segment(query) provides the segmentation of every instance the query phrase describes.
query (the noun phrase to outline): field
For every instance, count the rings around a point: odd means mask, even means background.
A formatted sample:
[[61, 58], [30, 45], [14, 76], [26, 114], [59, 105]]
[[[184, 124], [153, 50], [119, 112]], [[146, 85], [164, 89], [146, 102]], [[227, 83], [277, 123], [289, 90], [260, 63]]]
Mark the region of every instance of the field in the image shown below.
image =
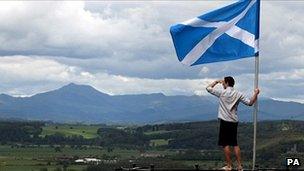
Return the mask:
[[[72, 158], [77, 156], [77, 158], [90, 157], [104, 158], [105, 157], [118, 157], [121, 159], [125, 159], [131, 156], [139, 156], [139, 152], [135, 150], [131, 150], [115, 149], [109, 153], [106, 149], [102, 149], [98, 147], [89, 147], [83, 150], [70, 148], [68, 146], [61, 148], [61, 152], [55, 152], [54, 148], [49, 146], [31, 147], [23, 147], [15, 148], [17, 147], [12, 148], [11, 146], [5, 146], [1, 145], [0, 150], [1, 158], [0, 156], [1, 171], [3, 167], [6, 170], [17, 170], [19, 169], [23, 171], [30, 170], [38, 170], [42, 168], [52, 169], [50, 170], [63, 167], [56, 162], [56, 158], [66, 157], [70, 157]], [[67, 167], [74, 170], [82, 170], [86, 166], [80, 165], [71, 165]]]
[[158, 131], [147, 131], [143, 133], [146, 135], [153, 135], [167, 133], [171, 132], [173, 131], [160, 130]]
[[60, 124], [52, 125], [54, 124], [43, 127], [43, 130], [41, 136], [50, 135], [57, 133], [60, 133], [66, 136], [80, 135], [87, 139], [93, 138], [97, 137], [97, 131], [100, 126], [96, 125], [82, 125]]
[[[59, 124], [17, 123], [13, 124], [3, 122], [1, 129], [5, 131], [0, 134], [1, 138], [0, 153], [0, 171], [24, 171], [61, 170], [65, 165], [68, 170], [87, 170], [87, 165], [78, 165], [74, 163], [75, 159], [88, 157], [101, 159], [104, 162], [115, 160], [118, 162], [115, 168], [127, 163], [129, 167], [134, 162], [140, 165], [148, 166], [152, 163], [159, 167], [170, 167], [193, 168], [195, 164], [199, 164], [203, 169], [215, 169], [223, 166], [224, 157], [221, 148], [216, 145], [217, 135], [217, 122], [211, 121], [207, 122], [181, 123], [172, 124], [150, 125], [139, 127], [129, 127], [97, 125], [65, 124]], [[257, 162], [263, 167], [275, 167], [284, 168], [284, 160], [286, 156], [294, 156], [304, 160], [304, 131], [303, 122], [283, 121], [271, 121], [269, 122], [260, 122], [259, 127], [257, 141]], [[245, 168], [251, 168], [252, 146], [252, 137], [250, 137], [252, 130], [252, 124], [245, 123], [241, 123], [239, 129], [239, 139], [242, 152], [243, 164]], [[80, 139], [73, 139], [75, 135], [84, 137]], [[99, 130], [99, 134], [96, 133], [99, 128], [104, 128]], [[35, 130], [39, 130], [35, 137]]]
[[168, 145], [168, 141], [170, 140], [160, 139], [152, 139], [154, 140], [150, 140], [150, 146], [156, 147], [157, 146], [161, 146]]
[[[11, 146], [2, 145], [0, 148], [0, 170], [11, 171], [36, 171], [44, 169], [53, 170], [60, 169], [64, 167], [56, 162], [56, 158], [67, 157], [74, 157], [81, 158], [85, 157], [108, 158], [118, 158], [119, 160], [134, 159], [139, 158], [141, 153], [137, 150], [125, 149], [114, 148], [110, 153], [107, 149], [103, 149], [99, 147], [88, 147], [82, 150], [72, 148], [68, 146], [62, 147], [61, 152], [55, 152], [54, 148], [49, 146], [23, 147], [15, 148], [17, 147], [12, 148]], [[159, 151], [153, 150], [144, 152], [146, 153], [168, 155], [173, 155], [177, 152], [166, 150]], [[87, 167], [84, 165], [80, 165], [72, 164], [67, 167], [68, 170], [82, 170]]]

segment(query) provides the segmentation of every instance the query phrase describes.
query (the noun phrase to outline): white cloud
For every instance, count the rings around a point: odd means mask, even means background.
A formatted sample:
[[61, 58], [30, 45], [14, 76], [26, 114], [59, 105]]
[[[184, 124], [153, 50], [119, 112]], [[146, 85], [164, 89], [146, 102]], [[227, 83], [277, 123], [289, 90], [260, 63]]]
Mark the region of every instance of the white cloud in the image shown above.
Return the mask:
[[0, 57], [0, 71], [2, 74], [1, 85], [15, 85], [11, 87], [0, 87], [0, 91], [6, 93], [13, 95], [30, 95], [56, 88], [69, 83], [72, 82], [80, 84], [88, 84], [93, 86], [99, 90], [106, 93], [115, 95], [120, 94], [129, 94], [152, 93], [162, 92], [168, 95], [181, 94], [189, 95], [204, 89], [209, 79], [153, 79], [132, 77], [128, 77], [120, 75], [113, 75], [103, 72], [91, 73], [80, 67], [63, 64], [48, 58], [35, 56], [15, 56], [13, 57]]
[[[131, 8], [121, 11], [119, 15], [128, 16], [127, 18], [117, 17], [113, 14], [112, 18], [106, 18], [100, 13], [94, 13], [84, 9], [86, 2], [32, 2], [14, 3], [6, 4], [6, 2], [1, 2], [0, 6], [6, 6], [4, 12], [0, 13], [1, 22], [0, 27], [2, 34], [0, 37], [1, 43], [0, 48], [5, 51], [12, 51], [14, 52], [27, 51], [32, 54], [62, 56], [85, 58], [97, 57], [109, 57], [114, 53], [122, 54], [137, 51], [143, 51], [148, 48], [157, 51], [164, 49], [158, 47], [158, 43], [164, 42], [164, 38], [158, 34], [163, 33], [158, 25], [150, 22], [153, 16], [144, 14], [148, 13], [153, 14], [155, 10], [148, 7], [138, 8]], [[127, 54], [125, 57], [131, 56]]]
[[0, 60], [0, 70], [2, 74], [2, 81], [6, 82], [18, 80], [21, 82], [24, 81], [36, 81], [44, 79], [49, 80], [64, 80], [68, 78], [70, 73], [75, 71], [75, 69], [76, 68], [63, 65], [61, 65], [57, 62], [51, 60], [43, 59], [39, 59], [35, 57], [30, 57], [18, 56], [10, 57], [1, 57]]
[[[22, 56], [6, 57], [0, 57], [0, 72], [3, 74], [0, 82], [0, 92], [20, 96], [30, 95], [55, 89], [72, 82], [80, 84], [84, 84], [91, 85], [101, 91], [112, 95], [125, 94], [157, 93], [161, 92], [167, 95], [174, 95], [178, 94], [191, 95], [195, 94], [200, 95], [206, 95], [205, 87], [215, 79], [221, 79], [222, 77], [212, 78], [214, 77], [204, 77], [196, 79], [176, 79], [172, 78], [160, 79], [156, 79], [133, 77], [112, 74], [102, 71], [93, 73], [80, 66], [61, 63], [49, 57], [43, 56]], [[260, 74], [260, 87], [262, 91], [262, 96], [266, 97], [270, 97], [278, 99], [293, 99], [300, 102], [303, 97], [300, 92], [304, 92], [304, 69], [292, 69], [291, 71], [283, 72], [273, 72], [269, 74]], [[235, 77], [236, 83], [236, 88], [241, 91], [250, 96], [253, 89], [253, 74], [242, 74]]]
[[[30, 94], [59, 87], [68, 82], [74, 82], [92, 85], [105, 92], [113, 94], [163, 92], [167, 94], [201, 94], [200, 86], [208, 80], [230, 75], [234, 76], [239, 81], [237, 85], [240, 90], [251, 93], [253, 82], [254, 62], [253, 58], [209, 64], [205, 66], [187, 67], [180, 64], [176, 58], [169, 32], [169, 28], [173, 23], [180, 22], [198, 15], [202, 13], [230, 3], [230, 1], [198, 1], [189, 3], [180, 1], [174, 2], [110, 2], [52, 1], [48, 2], [0, 1], [0, 10], [0, 71], [2, 75], [0, 91], [12, 94]], [[261, 87], [264, 95], [276, 98], [295, 99], [304, 99], [299, 95], [303, 90], [304, 50], [301, 45], [304, 40], [304, 20], [302, 16], [304, 5], [303, 1], [263, 1], [261, 13], [261, 51], [260, 55]]]

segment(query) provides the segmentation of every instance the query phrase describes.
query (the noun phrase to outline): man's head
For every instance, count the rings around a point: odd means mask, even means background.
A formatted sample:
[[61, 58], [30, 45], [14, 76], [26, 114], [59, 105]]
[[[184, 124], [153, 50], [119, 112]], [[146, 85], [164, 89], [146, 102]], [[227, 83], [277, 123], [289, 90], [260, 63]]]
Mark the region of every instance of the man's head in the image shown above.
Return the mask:
[[233, 87], [235, 83], [234, 79], [232, 78], [234, 77], [228, 76], [223, 78], [225, 79], [224, 80], [223, 85], [224, 89], [226, 89], [228, 87]]

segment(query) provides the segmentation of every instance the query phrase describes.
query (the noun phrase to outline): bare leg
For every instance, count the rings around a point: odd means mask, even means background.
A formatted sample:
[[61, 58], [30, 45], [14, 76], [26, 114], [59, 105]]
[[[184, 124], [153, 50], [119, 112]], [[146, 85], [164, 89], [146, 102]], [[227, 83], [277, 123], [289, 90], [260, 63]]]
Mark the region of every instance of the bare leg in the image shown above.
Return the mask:
[[232, 167], [232, 164], [230, 156], [230, 147], [228, 146], [224, 146], [223, 148], [225, 156], [226, 162], [228, 167]]
[[234, 151], [236, 156], [238, 167], [238, 168], [242, 168], [241, 161], [241, 154], [240, 147], [238, 146], [234, 146]]

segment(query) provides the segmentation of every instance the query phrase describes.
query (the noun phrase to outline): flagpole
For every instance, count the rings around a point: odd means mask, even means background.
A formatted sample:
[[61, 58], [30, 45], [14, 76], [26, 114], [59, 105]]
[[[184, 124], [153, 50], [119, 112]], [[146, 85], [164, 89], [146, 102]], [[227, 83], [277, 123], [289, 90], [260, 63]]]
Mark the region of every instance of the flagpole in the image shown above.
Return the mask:
[[[258, 98], [254, 104], [253, 119], [254, 132], [253, 137], [253, 157], [252, 170], [255, 170], [256, 156], [256, 142], [257, 126], [257, 122], [258, 106]], [[258, 55], [256, 56], [255, 57], [255, 72], [254, 87], [255, 89], [258, 88], [258, 84], [259, 70], [259, 55]]]

